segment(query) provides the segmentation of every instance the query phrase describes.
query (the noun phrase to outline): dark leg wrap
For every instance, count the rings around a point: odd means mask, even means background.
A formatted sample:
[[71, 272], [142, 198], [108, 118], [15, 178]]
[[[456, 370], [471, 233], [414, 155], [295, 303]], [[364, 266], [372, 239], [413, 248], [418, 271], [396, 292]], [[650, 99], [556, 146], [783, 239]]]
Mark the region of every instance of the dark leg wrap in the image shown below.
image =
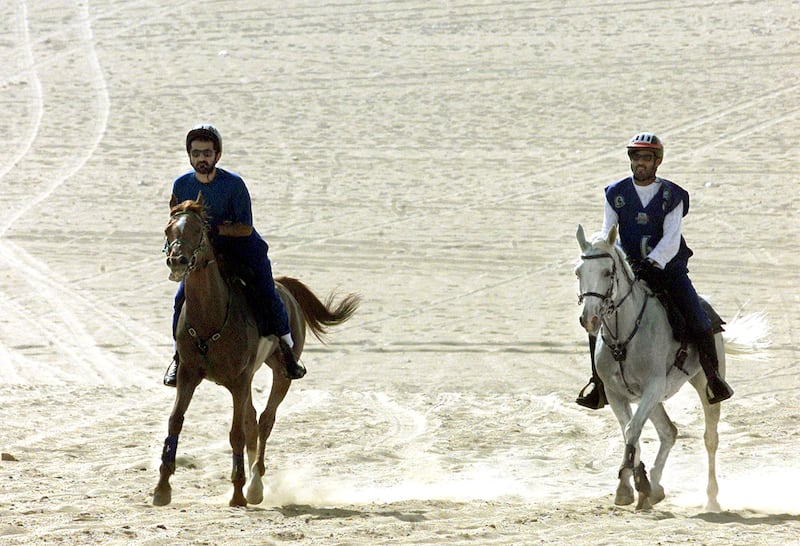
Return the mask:
[[173, 436], [168, 436], [165, 440], [162, 451], [162, 455], [161, 459], [163, 464], [169, 469], [170, 473], [174, 473], [175, 469], [176, 453], [178, 441], [178, 435]]
[[649, 497], [651, 493], [651, 485], [647, 476], [644, 464], [641, 462], [634, 470], [634, 480], [635, 488], [642, 496]]

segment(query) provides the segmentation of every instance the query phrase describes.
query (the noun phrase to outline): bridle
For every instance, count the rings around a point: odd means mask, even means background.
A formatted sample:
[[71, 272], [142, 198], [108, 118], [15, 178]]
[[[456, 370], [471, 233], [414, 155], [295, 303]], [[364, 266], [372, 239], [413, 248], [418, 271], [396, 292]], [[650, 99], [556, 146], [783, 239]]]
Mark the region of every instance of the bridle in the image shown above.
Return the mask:
[[[629, 290], [620, 300], [615, 302], [613, 298], [615, 285], [619, 285], [616, 260], [611, 253], [604, 252], [596, 254], [581, 254], [581, 260], [601, 259], [606, 258], [612, 260], [611, 281], [605, 294], [591, 291], [581, 293], [578, 297], [578, 304], [582, 305], [586, 297], [595, 297], [601, 300], [600, 314], [602, 325], [601, 335], [605, 345], [609, 347], [615, 360], [620, 363], [625, 360], [627, 352], [627, 346], [637, 333], [649, 299], [652, 294], [647, 292], [631, 333], [624, 341], [620, 342], [619, 331], [619, 320], [618, 311], [627, 299], [632, 295], [635, 284], [635, 279], [630, 278], [625, 270], [624, 276], [628, 282]], [[607, 320], [613, 316], [615, 324], [613, 330]], [[607, 339], [606, 333], [611, 339]]]
[[[182, 276], [183, 279], [190, 274], [194, 270], [205, 267], [215, 260], [200, 263], [197, 258], [209, 248], [209, 244], [205, 220], [201, 215], [195, 212], [187, 210], [178, 212], [170, 216], [170, 224], [174, 223], [180, 216], [187, 216], [197, 219], [203, 226], [201, 233], [200, 239], [189, 258], [187, 266]], [[172, 250], [176, 245], [183, 244], [189, 245], [185, 239], [179, 237], [172, 241], [166, 240], [162, 251], [167, 255], [167, 258], [171, 257]]]
[[588, 255], [584, 253], [581, 257], [582, 260], [587, 260], [607, 258], [612, 260], [611, 281], [609, 288], [605, 294], [591, 291], [581, 293], [578, 297], [578, 305], [583, 304], [585, 297], [594, 297], [598, 298], [602, 301], [601, 308], [602, 315], [609, 316], [615, 313], [618, 309], [632, 293], [634, 284], [633, 280], [626, 275], [629, 286], [629, 290], [618, 303], [613, 301], [614, 284], [618, 284], [616, 260], [612, 254], [605, 252], [603, 253]]

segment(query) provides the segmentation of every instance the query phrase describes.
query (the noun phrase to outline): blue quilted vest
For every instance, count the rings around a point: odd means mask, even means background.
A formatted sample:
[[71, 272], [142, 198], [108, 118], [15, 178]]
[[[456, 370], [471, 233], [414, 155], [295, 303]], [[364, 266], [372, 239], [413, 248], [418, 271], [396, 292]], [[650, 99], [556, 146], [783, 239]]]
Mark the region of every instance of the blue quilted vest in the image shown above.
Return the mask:
[[[606, 199], [618, 214], [620, 243], [630, 260], [642, 260], [656, 247], [663, 235], [663, 227], [665, 216], [683, 202], [683, 216], [689, 212], [689, 194], [683, 188], [665, 179], [661, 179], [661, 190], [653, 198], [647, 206], [643, 206], [636, 191], [632, 177], [628, 177], [612, 184], [605, 188]], [[692, 253], [682, 235], [678, 252], [665, 269], [676, 267], [685, 268]]]

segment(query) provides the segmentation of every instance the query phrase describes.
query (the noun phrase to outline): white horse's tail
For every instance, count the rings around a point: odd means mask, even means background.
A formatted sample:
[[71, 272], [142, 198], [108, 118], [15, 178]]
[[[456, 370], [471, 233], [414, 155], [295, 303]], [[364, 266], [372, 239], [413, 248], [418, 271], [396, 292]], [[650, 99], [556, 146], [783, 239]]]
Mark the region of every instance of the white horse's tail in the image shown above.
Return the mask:
[[769, 327], [765, 313], [758, 312], [745, 315], [739, 313], [728, 323], [724, 327], [723, 337], [725, 344], [725, 354], [732, 356], [746, 356], [751, 359], [764, 360], [767, 356], [766, 349], [771, 345], [768, 339]]

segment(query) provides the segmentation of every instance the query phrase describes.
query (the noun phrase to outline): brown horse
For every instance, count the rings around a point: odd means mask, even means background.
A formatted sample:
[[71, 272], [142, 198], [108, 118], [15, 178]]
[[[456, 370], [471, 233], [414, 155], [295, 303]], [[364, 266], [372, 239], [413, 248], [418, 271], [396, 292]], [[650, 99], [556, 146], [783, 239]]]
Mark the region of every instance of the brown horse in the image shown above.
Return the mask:
[[[292, 381], [285, 376], [276, 336], [261, 337], [251, 308], [239, 283], [223, 276], [208, 237], [208, 231], [201, 195], [197, 201], [187, 201], [172, 208], [169, 222], [165, 230], [167, 259], [171, 281], [184, 280], [186, 300], [178, 323], [176, 339], [180, 362], [178, 370], [176, 399], [168, 423], [168, 435], [164, 443], [159, 481], [154, 491], [153, 505], [168, 505], [171, 501], [170, 476], [174, 473], [177, 444], [186, 412], [196, 388], [204, 378], [228, 388], [233, 398], [233, 417], [230, 433], [233, 462], [231, 480], [235, 489], [230, 506], [243, 506], [260, 503], [263, 499], [262, 477], [265, 473], [265, 445], [274, 425], [277, 409], [287, 394]], [[295, 356], [299, 358], [304, 345], [307, 326], [322, 343], [327, 327], [343, 323], [356, 311], [360, 300], [356, 294], [347, 295], [335, 307], [332, 294], [324, 304], [299, 279], [277, 277], [276, 288], [286, 307], [293, 339]], [[266, 407], [256, 422], [256, 411], [252, 403], [251, 381], [263, 362], [272, 369], [272, 386]], [[243, 490], [246, 479], [244, 460], [245, 446], [251, 468], [251, 480], [245, 497]]]

